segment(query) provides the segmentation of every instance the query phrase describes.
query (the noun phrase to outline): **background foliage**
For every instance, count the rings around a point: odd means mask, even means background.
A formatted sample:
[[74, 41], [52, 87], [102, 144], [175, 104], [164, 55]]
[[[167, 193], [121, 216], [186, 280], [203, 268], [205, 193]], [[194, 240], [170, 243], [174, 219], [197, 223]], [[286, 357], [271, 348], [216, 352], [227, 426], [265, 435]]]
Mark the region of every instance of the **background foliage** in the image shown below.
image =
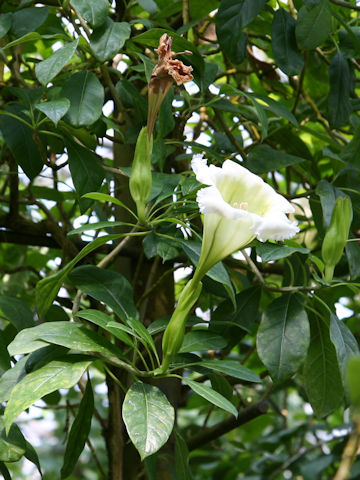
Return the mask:
[[[359, 243], [360, 128], [359, 75], [360, 42], [359, 5], [354, 1], [332, 0], [140, 0], [136, 1], [78, 0], [21, 1], [5, 0], [0, 4], [0, 159], [0, 310], [0, 396], [1, 406], [0, 471], [4, 478], [84, 479], [231, 479], [332, 478], [339, 467], [344, 446], [358, 441], [347, 407], [359, 405], [358, 358], [350, 362], [346, 384], [347, 357], [358, 354], [360, 250]], [[161, 336], [178, 296], [199, 257], [202, 229], [195, 197], [199, 185], [188, 167], [193, 153], [202, 153], [216, 166], [229, 157], [259, 175], [294, 204], [302, 232], [283, 244], [253, 242], [246, 254], [229, 258], [209, 271], [195, 312], [189, 317], [189, 329], [170, 376], [155, 378], [153, 372], [161, 355]], [[183, 87], [172, 87], [159, 112], [152, 155], [153, 183], [146, 225], [138, 225], [128, 187], [135, 142], [147, 115], [147, 85], [157, 57], [154, 51], [164, 31], [173, 37], [173, 51], [192, 51], [192, 55], [179, 57], [193, 67], [194, 81]], [[341, 240], [341, 220], [332, 221], [335, 202], [340, 196], [352, 200], [352, 221], [348, 238]], [[338, 257], [333, 279], [325, 278], [323, 236], [332, 230]], [[360, 461], [355, 461], [349, 478], [360, 478]], [[176, 411], [176, 429], [171, 432]]]

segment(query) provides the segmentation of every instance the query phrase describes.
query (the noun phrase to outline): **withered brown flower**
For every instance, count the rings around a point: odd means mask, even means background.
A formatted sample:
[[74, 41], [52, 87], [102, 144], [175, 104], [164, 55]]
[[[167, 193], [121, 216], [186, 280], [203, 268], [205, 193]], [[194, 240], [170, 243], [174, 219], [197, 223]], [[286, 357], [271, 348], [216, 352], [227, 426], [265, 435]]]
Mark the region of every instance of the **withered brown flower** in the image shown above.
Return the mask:
[[[148, 93], [148, 118], [147, 125], [149, 138], [151, 136], [159, 109], [171, 86], [175, 82], [179, 86], [185, 82], [193, 79], [192, 72], [192, 67], [184, 65], [182, 61], [174, 58], [179, 54], [172, 51], [172, 45], [173, 39], [165, 33], [161, 37], [159, 41], [159, 46], [155, 51], [158, 55], [158, 63], [154, 68], [150, 79]], [[179, 53], [186, 54], [193, 54], [189, 51]]]

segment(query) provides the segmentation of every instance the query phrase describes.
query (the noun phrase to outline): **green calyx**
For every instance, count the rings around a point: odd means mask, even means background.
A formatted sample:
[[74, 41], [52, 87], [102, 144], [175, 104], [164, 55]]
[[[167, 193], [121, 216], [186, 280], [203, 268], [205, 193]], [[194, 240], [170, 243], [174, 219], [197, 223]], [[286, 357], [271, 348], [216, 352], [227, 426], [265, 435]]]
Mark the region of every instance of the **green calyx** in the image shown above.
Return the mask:
[[146, 223], [146, 217], [145, 208], [152, 189], [151, 155], [153, 146], [153, 138], [151, 134], [150, 138], [146, 127], [143, 127], [139, 134], [136, 145], [129, 185], [131, 195], [136, 205], [138, 218], [140, 223]]
[[322, 258], [325, 264], [325, 272], [324, 277], [325, 281], [330, 282], [332, 280], [335, 267], [340, 260], [348, 239], [349, 231], [352, 219], [352, 208], [350, 199], [347, 197], [338, 197], [335, 203], [329, 227], [325, 235], [322, 247]]

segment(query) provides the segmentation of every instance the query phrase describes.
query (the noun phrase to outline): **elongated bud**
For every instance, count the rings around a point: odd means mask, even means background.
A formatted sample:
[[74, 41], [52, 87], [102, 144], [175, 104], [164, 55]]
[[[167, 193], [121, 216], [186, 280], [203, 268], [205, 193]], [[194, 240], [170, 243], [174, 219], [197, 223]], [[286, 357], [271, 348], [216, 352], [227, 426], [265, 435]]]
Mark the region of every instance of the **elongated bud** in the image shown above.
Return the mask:
[[352, 208], [350, 199], [347, 197], [338, 197], [335, 203], [329, 227], [325, 235], [322, 247], [322, 257], [325, 264], [325, 280], [329, 283], [332, 279], [335, 266], [340, 260], [349, 235], [349, 231], [352, 219]]
[[202, 286], [201, 282], [194, 282], [194, 280], [190, 280], [185, 287], [180, 296], [176, 308], [164, 333], [162, 344], [162, 349], [163, 355], [162, 364], [160, 368], [162, 373], [166, 372], [173, 358], [179, 351], [183, 343], [185, 331], [186, 322], [189, 312], [197, 300], [201, 292]]
[[151, 155], [152, 151], [153, 143], [152, 135], [149, 139], [147, 132], [147, 128], [145, 126], [140, 132], [137, 140], [129, 184], [131, 196], [136, 204], [138, 216], [140, 223], [145, 223], [145, 208], [152, 189]]

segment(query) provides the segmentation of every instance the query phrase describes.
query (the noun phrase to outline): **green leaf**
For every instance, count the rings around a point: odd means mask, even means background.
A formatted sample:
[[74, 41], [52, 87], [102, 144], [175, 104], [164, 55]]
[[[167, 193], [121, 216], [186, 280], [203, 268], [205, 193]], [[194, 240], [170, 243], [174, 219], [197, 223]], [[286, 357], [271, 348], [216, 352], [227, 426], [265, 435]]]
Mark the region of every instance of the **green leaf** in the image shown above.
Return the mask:
[[98, 27], [104, 23], [108, 16], [109, 8], [109, 4], [108, 0], [71, 0], [71, 4], [78, 13], [93, 27]]
[[157, 387], [139, 382], [132, 384], [126, 394], [123, 405], [122, 416], [130, 438], [139, 453], [142, 460], [158, 451], [167, 441], [173, 428], [174, 422], [174, 409], [165, 396]]
[[[213, 280], [222, 284], [225, 288], [235, 306], [235, 296], [232, 284], [229, 276], [225, 267], [222, 262], [220, 262], [217, 264], [208, 271], [206, 275]], [[189, 240], [187, 241], [182, 241], [181, 245], [184, 251], [191, 261], [195, 266], [197, 265], [200, 257], [201, 243]]]
[[280, 8], [275, 12], [272, 27], [272, 45], [275, 61], [279, 68], [285, 73], [290, 76], [296, 75], [300, 73], [304, 65], [304, 60], [297, 46], [295, 32], [296, 20], [284, 9]]
[[203, 360], [197, 364], [197, 365], [211, 369], [215, 371], [223, 373], [232, 377], [236, 378], [250, 382], [257, 383], [261, 383], [261, 380], [258, 375], [251, 370], [245, 367], [239, 362], [235, 360]]
[[4, 479], [5, 480], [11, 480], [11, 476], [9, 471], [3, 462], [0, 462], [0, 473], [3, 475]]
[[[100, 188], [104, 178], [105, 172], [100, 163], [100, 161], [96, 155], [91, 151], [75, 142], [67, 140], [65, 142], [68, 154], [69, 166], [76, 191], [79, 197], [91, 192]], [[80, 198], [79, 201], [81, 213], [84, 213], [90, 206], [93, 202], [91, 200]]]
[[23, 357], [11, 368], [4, 372], [0, 379], [0, 403], [6, 402], [9, 398], [12, 390], [14, 387], [26, 374], [25, 364], [26, 364], [28, 357]]
[[210, 387], [191, 380], [185, 377], [184, 380], [193, 391], [211, 403], [228, 412], [237, 417], [238, 415], [237, 409], [235, 407], [231, 402]]
[[175, 437], [175, 470], [176, 480], [192, 480], [192, 477], [189, 465], [189, 451], [186, 442], [179, 432], [177, 428], [174, 429]]
[[75, 315], [78, 317], [83, 318], [99, 326], [110, 333], [130, 347], [134, 348], [134, 343], [126, 332], [121, 330], [117, 326], [122, 324], [116, 324], [116, 327], [113, 327], [109, 324], [113, 323], [113, 318], [103, 312], [96, 310], [89, 309], [87, 310], [81, 310]]
[[321, 418], [327, 416], [342, 404], [344, 393], [335, 349], [330, 339], [329, 330], [328, 326], [324, 320], [314, 316], [311, 320], [311, 339], [310, 346], [304, 368], [304, 374], [305, 386], [309, 401], [316, 415]]
[[55, 77], [72, 58], [76, 50], [79, 40], [77, 39], [54, 52], [50, 57], [36, 64], [35, 68], [35, 72], [36, 76], [40, 82], [45, 86]]
[[285, 294], [273, 301], [266, 310], [261, 321], [258, 331], [257, 338], [257, 349], [260, 358], [269, 370], [270, 374], [275, 382], [282, 382], [286, 380], [296, 373], [303, 363], [306, 357], [310, 339], [310, 331], [308, 317], [298, 296], [293, 294]]
[[94, 30], [90, 38], [90, 47], [96, 59], [102, 62], [112, 59], [124, 45], [126, 40], [131, 36], [131, 28], [129, 23], [125, 22], [114, 22], [109, 18], [107, 18], [105, 23], [98, 28]]
[[15, 338], [10, 344], [8, 348], [10, 355], [25, 354], [39, 349], [49, 344], [54, 344], [59, 345], [82, 352], [97, 352], [102, 354], [115, 355], [121, 355], [117, 348], [104, 337], [96, 332], [85, 327], [80, 323], [57, 321], [59, 322], [47, 322], [32, 328], [25, 329], [18, 333]]
[[359, 354], [359, 347], [357, 342], [354, 336], [351, 331], [346, 325], [343, 321], [339, 320], [335, 314], [331, 312], [330, 317], [330, 338], [335, 348], [337, 356], [338, 362], [343, 378], [345, 377], [346, 364], [350, 356], [357, 355]]
[[358, 411], [360, 408], [360, 382], [359, 378], [360, 366], [360, 356], [353, 356], [348, 359], [346, 370], [346, 381], [348, 388], [350, 396], [351, 403]]
[[183, 344], [180, 351], [181, 353], [188, 352], [200, 351], [215, 350], [219, 350], [225, 347], [227, 343], [225, 339], [219, 335], [213, 332], [203, 329], [196, 330], [194, 329], [185, 335]]
[[40, 103], [35, 106], [38, 110], [45, 114], [50, 120], [52, 120], [56, 127], [60, 119], [66, 114], [70, 107], [70, 101], [66, 98], [61, 98], [61, 99], [50, 101]]
[[10, 42], [1, 48], [5, 49], [21, 44], [22, 44], [30, 42], [34, 42], [40, 39], [41, 39], [41, 35], [39, 33], [35, 32], [31, 32], [26, 34], [19, 38]]
[[63, 282], [68, 274], [80, 260], [100, 246], [112, 240], [120, 238], [121, 234], [104, 235], [96, 239], [81, 250], [77, 256], [67, 264], [64, 268], [53, 275], [47, 277], [39, 281], [36, 287], [35, 296], [38, 313], [41, 319], [45, 315], [56, 296]]
[[49, 11], [47, 7], [29, 7], [17, 11], [13, 13], [12, 20], [12, 24], [10, 32], [17, 38], [25, 36], [27, 34], [36, 30], [44, 23], [48, 16]]
[[303, 253], [301, 254], [306, 254], [310, 253], [310, 249], [300, 246], [280, 245], [268, 243], [261, 244], [259, 243], [256, 247], [257, 254], [261, 257], [263, 262], [267, 262], [280, 259], [285, 258], [291, 255], [296, 252]]
[[59, 389], [63, 388], [68, 389], [75, 385], [80, 379], [93, 360], [86, 359], [81, 355], [68, 355], [62, 360], [58, 360], [51, 362], [45, 366], [25, 376], [12, 390], [4, 415], [4, 420], [6, 431], [9, 431], [11, 425], [21, 412], [29, 407], [35, 402], [44, 396]]
[[305, 161], [305, 159], [276, 150], [267, 145], [259, 145], [254, 148], [250, 151], [248, 159], [247, 168], [254, 173], [258, 174], [263, 173], [279, 170], [279, 169], [288, 167], [288, 166], [297, 164]]
[[345, 249], [349, 267], [351, 280], [357, 280], [360, 276], [360, 247], [357, 242], [350, 240], [353, 239], [353, 235], [350, 233], [349, 237], [350, 241], [347, 242]]
[[17, 462], [24, 455], [26, 448], [26, 441], [17, 425], [12, 425], [7, 435], [5, 431], [4, 422], [2, 418], [0, 418], [0, 461], [5, 462]]
[[319, 195], [323, 214], [324, 225], [326, 229], [329, 227], [333, 210], [338, 193], [337, 189], [332, 186], [327, 180], [323, 179], [319, 183], [316, 188], [316, 194]]
[[120, 318], [124, 320], [128, 318], [137, 316], [137, 312], [133, 300], [133, 294], [131, 285], [123, 275], [117, 272], [108, 270], [101, 269], [97, 267], [89, 265], [85, 265], [77, 268], [69, 276], [70, 280], [81, 290], [92, 297], [104, 303], [114, 311]]
[[305, 50], [310, 50], [315, 48], [326, 40], [332, 29], [332, 22], [331, 13], [328, 0], [321, 0], [317, 5], [313, 6], [314, 5], [309, 6], [305, 5], [301, 7], [298, 13], [297, 23], [295, 33], [296, 31], [296, 37], [299, 47]]
[[34, 326], [34, 317], [33, 313], [27, 304], [23, 301], [19, 299], [14, 297], [4, 296], [0, 296], [0, 307], [3, 313], [4, 317], [12, 323], [18, 331], [22, 330], [24, 328], [30, 327]]
[[329, 69], [329, 76], [330, 90], [328, 100], [328, 117], [331, 128], [339, 128], [347, 122], [352, 111], [350, 100], [351, 82], [352, 84], [350, 69], [347, 61], [340, 50], [331, 61]]
[[12, 14], [13, 13], [10, 12], [6, 13], [0, 14], [0, 38], [2, 38], [6, 35], [10, 28], [12, 23]]
[[69, 122], [69, 123], [75, 127], [91, 125], [97, 121], [102, 113], [102, 109], [104, 101], [104, 88], [94, 73], [87, 71], [83, 71], [71, 75], [65, 82], [61, 96], [68, 98], [71, 104], [70, 108], [65, 117]]
[[298, 126], [298, 121], [288, 108], [272, 98], [268, 96], [262, 95], [255, 93], [251, 93], [253, 94], [248, 94], [249, 98], [254, 98], [259, 100], [262, 102], [256, 102], [262, 106], [263, 106], [263, 102], [266, 104], [265, 109], [271, 111], [276, 115], [286, 119], [290, 121], [293, 125]]
[[42, 476], [41, 467], [37, 453], [33, 446], [28, 442], [26, 440], [26, 450], [24, 456], [31, 462], [36, 466], [42, 478]]
[[221, 48], [233, 63], [240, 63], [244, 58], [244, 41], [245, 37], [241, 30], [246, 26], [261, 12], [265, 5], [266, 0], [222, 0], [220, 4], [216, 18], [216, 32]]
[[61, 478], [63, 479], [68, 477], [72, 472], [84, 447], [90, 432], [92, 416], [94, 408], [94, 399], [93, 392], [90, 380], [88, 380], [86, 386], [85, 391], [80, 403], [77, 414], [72, 425], [67, 442], [64, 457], [63, 465], [61, 469]]
[[155, 1], [153, 0], [138, 0], [138, 3], [141, 7], [152, 15], [156, 13], [158, 11], [158, 7]]
[[[35, 142], [33, 138], [33, 130], [28, 126], [18, 119], [8, 115], [0, 114], [0, 128], [5, 141], [8, 145], [16, 160], [30, 180], [34, 179], [41, 171], [43, 167], [43, 162], [41, 158], [39, 147]], [[31, 120], [24, 114], [22, 105], [14, 104], [5, 107], [4, 111], [16, 116], [28, 122]]]

